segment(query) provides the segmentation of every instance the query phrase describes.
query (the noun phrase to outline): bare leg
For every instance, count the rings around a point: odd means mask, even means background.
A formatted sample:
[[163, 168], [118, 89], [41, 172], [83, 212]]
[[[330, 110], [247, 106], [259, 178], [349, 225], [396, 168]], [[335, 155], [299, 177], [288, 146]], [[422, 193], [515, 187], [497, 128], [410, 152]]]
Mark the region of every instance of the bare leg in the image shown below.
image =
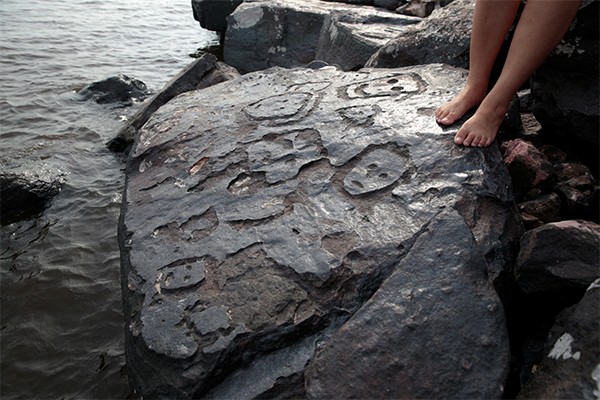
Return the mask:
[[491, 71], [499, 51], [514, 20], [520, 4], [521, 0], [477, 0], [475, 7], [471, 34], [470, 51], [470, 60], [469, 73], [465, 87], [454, 99], [438, 108], [435, 113], [437, 122], [446, 125], [452, 124], [472, 108], [479, 105], [487, 93]]
[[483, 100], [475, 113], [459, 130], [454, 139], [455, 143], [470, 146], [486, 147], [492, 143], [508, 109], [512, 98], [519, 88], [544, 61], [553, 50], [569, 27], [579, 7], [580, 0], [528, 0], [526, 4], [514, 34], [505, 64], [498, 80], [490, 92]]

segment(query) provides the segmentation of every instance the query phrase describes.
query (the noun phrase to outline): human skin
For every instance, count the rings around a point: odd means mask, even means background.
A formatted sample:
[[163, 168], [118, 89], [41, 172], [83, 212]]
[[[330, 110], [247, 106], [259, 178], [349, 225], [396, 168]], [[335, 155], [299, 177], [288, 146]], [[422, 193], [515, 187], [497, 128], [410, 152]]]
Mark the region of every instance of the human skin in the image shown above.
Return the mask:
[[567, 31], [580, 5], [580, 0], [527, 0], [514, 34], [501, 74], [492, 89], [487, 93], [492, 67], [506, 36], [515, 18], [521, 1], [517, 0], [476, 0], [471, 37], [469, 74], [464, 88], [449, 102], [439, 107], [435, 113], [436, 121], [443, 125], [451, 125], [472, 108], [478, 107], [474, 114], [460, 128], [454, 138], [455, 144], [476, 147], [487, 147], [492, 143], [507, 112], [512, 98], [521, 86], [546, 59]]

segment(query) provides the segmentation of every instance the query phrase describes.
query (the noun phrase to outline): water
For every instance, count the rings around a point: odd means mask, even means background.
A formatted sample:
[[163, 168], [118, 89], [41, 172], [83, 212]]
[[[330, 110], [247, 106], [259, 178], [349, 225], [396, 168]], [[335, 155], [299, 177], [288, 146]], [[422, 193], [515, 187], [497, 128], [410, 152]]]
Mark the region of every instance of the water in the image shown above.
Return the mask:
[[63, 178], [62, 190], [41, 217], [0, 227], [0, 373], [2, 398], [45, 399], [77, 398], [96, 399], [122, 399], [130, 396], [126, 377], [118, 247], [116, 230], [124, 178], [122, 160], [106, 149], [105, 144], [134, 112], [137, 106], [126, 108], [78, 101], [74, 91], [92, 82], [122, 73], [144, 82], [155, 92], [192, 60], [187, 54], [218, 41], [214, 34], [201, 29], [193, 18], [190, 0], [0, 0], [0, 169], [19, 172], [30, 171]]

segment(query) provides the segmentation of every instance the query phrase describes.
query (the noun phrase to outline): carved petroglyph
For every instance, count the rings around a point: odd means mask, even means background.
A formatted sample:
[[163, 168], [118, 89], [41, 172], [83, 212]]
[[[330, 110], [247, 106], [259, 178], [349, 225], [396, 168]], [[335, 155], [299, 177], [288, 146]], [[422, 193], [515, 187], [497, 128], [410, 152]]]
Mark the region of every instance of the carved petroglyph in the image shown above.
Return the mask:
[[[494, 198], [490, 190], [507, 187], [503, 184], [487, 184], [482, 180], [488, 175], [502, 181], [503, 174], [481, 172], [488, 156], [460, 156], [469, 150], [452, 151], [453, 127], [443, 130], [425, 113], [449, 79], [458, 80], [459, 72], [436, 65], [399, 70], [344, 72], [333, 69], [268, 70], [177, 97], [156, 112], [151, 123], [142, 129], [130, 161], [121, 234], [126, 276], [138, 277], [129, 287], [131, 333], [141, 338], [130, 343], [133, 368], [155, 368], [156, 387], [176, 385], [187, 398], [202, 397], [215, 384], [225, 379], [228, 372], [311, 335], [321, 335], [326, 326], [338, 327], [371, 297], [443, 209], [454, 209], [458, 202], [474, 193]], [[148, 367], [145, 353], [160, 354], [178, 362]], [[181, 377], [183, 383], [166, 382], [171, 376]]]
[[402, 174], [406, 171], [409, 165], [406, 159], [407, 158], [385, 149], [376, 149], [363, 157], [356, 167], [350, 171], [344, 180], [344, 187], [347, 192], [353, 195], [360, 195], [382, 189], [388, 187], [398, 180]]
[[341, 96], [349, 99], [362, 98], [387, 97], [404, 97], [421, 93], [425, 90], [426, 86], [420, 75], [414, 74], [399, 74], [391, 75], [387, 77], [361, 81], [349, 85], [341, 92]]
[[317, 102], [317, 97], [311, 93], [301, 92], [290, 92], [282, 94], [276, 95], [262, 99], [244, 108], [245, 113], [251, 118], [258, 121], [262, 121], [268, 125], [287, 124], [293, 121], [297, 121], [305, 117], [315, 106]]
[[254, 171], [261, 172], [265, 172], [266, 181], [270, 184], [290, 179], [297, 175], [301, 167], [306, 164], [321, 158], [322, 146], [319, 133], [311, 128], [306, 130], [294, 131], [281, 135], [264, 137], [263, 141], [250, 144], [247, 149], [250, 168]]
[[347, 121], [352, 125], [365, 127], [370, 126], [374, 123], [374, 117], [381, 112], [381, 108], [376, 105], [359, 105], [357, 106], [348, 107], [337, 110], [340, 115]]
[[162, 293], [163, 290], [176, 290], [190, 288], [197, 285], [203, 281], [205, 277], [205, 268], [202, 261], [195, 262], [163, 269], [159, 275], [159, 279], [156, 281]]

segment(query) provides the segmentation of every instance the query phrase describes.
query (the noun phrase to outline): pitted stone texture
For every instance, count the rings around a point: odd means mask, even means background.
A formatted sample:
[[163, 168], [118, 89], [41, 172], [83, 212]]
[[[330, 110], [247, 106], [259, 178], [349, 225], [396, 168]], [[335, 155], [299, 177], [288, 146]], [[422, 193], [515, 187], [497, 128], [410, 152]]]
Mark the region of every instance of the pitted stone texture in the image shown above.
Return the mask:
[[224, 39], [224, 61], [243, 73], [260, 70], [274, 66], [289, 67], [304, 66], [316, 59], [337, 65], [346, 70], [363, 67], [371, 55], [391, 38], [396, 36], [407, 27], [418, 22], [417, 18], [405, 16], [373, 7], [367, 7], [350, 4], [334, 3], [318, 0], [256, 0], [243, 2], [227, 19], [227, 29]]
[[[425, 399], [489, 399], [501, 397], [509, 360], [508, 341], [503, 322], [501, 305], [490, 289], [483, 275], [485, 264], [482, 254], [473, 251], [474, 241], [470, 228], [455, 210], [444, 210], [418, 239], [407, 255], [375, 294], [321, 349], [306, 372], [308, 397], [312, 399], [352, 398]], [[471, 324], [464, 324], [463, 313], [479, 323], [476, 330]], [[455, 307], [460, 304], [460, 311]]]
[[[474, 313], [472, 309], [499, 303], [489, 283], [504, 273], [520, 231], [510, 188], [510, 180], [497, 146], [484, 149], [457, 148], [451, 141], [457, 129], [439, 127], [432, 116], [436, 105], [459, 90], [466, 72], [442, 64], [414, 68], [346, 73], [333, 68], [284, 70], [276, 68], [178, 96], [157, 111], [140, 132], [129, 159], [120, 234], [128, 325], [127, 350], [133, 388], [146, 397], [201, 397], [209, 392], [224, 397], [244, 381], [252, 388], [237, 388], [240, 398], [296, 396], [304, 391], [304, 368], [313, 360], [318, 343], [326, 344], [335, 331], [369, 299], [392, 272], [405, 269], [401, 261], [423, 234], [441, 225], [434, 222], [449, 212], [470, 238], [461, 254], [476, 253], [478, 262], [456, 270], [452, 285], [473, 288], [468, 294], [453, 291], [453, 317], [476, 337], [486, 337], [494, 345], [470, 356], [467, 363], [483, 366], [492, 353], [500, 363], [489, 374], [488, 387], [471, 386], [472, 393], [495, 393], [506, 367], [504, 325], [501, 311]], [[399, 350], [374, 326], [373, 333], [382, 337], [377, 350], [393, 356], [382, 360], [381, 369], [394, 369], [393, 357]], [[439, 336], [438, 352], [453, 351], [472, 340], [449, 333], [449, 337]], [[400, 380], [418, 377], [423, 355], [414, 353], [403, 361], [415, 374], [398, 374]], [[451, 386], [463, 383], [438, 375], [429, 384], [454, 392]], [[401, 293], [419, 290], [420, 282], [396, 282]], [[423, 311], [416, 305], [413, 317], [418, 322], [436, 311]], [[449, 297], [442, 291], [429, 293], [443, 302]], [[445, 252], [445, 247], [436, 245], [430, 251]], [[425, 336], [420, 343], [428, 356]], [[490, 326], [498, 328], [494, 336], [487, 330]]]

